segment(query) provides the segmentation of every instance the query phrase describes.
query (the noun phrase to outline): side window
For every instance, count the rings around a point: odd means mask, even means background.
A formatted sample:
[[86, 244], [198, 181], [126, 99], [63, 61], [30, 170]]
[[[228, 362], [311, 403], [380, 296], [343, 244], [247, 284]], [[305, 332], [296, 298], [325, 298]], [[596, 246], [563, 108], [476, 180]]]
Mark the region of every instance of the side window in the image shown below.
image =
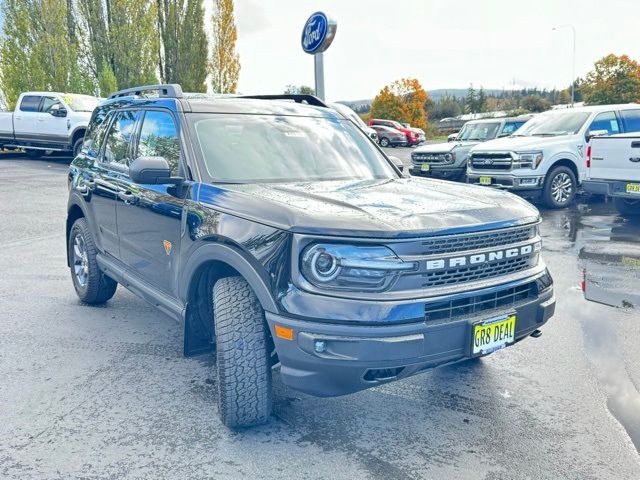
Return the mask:
[[36, 95], [29, 95], [27, 96], [23, 96], [20, 106], [20, 110], [24, 112], [38, 112], [40, 103], [41, 97]]
[[588, 131], [592, 132], [595, 131], [606, 131], [608, 135], [620, 133], [620, 128], [616, 117], [614, 112], [604, 112], [597, 115], [592, 122], [590, 126]]
[[177, 177], [180, 154], [180, 144], [175, 123], [171, 114], [167, 112], [153, 111], [147, 111], [144, 117], [140, 134], [137, 152], [137, 156], [159, 156], [165, 158], [172, 170], [172, 175]]
[[44, 96], [42, 102], [40, 106], [40, 111], [44, 113], [48, 113], [50, 112], [52, 107], [56, 105], [58, 105], [62, 106], [60, 100], [54, 97], [50, 97]]
[[501, 135], [509, 135], [516, 131], [519, 127], [523, 125], [523, 122], [506, 122], [502, 130]]
[[621, 117], [625, 132], [640, 132], [640, 109], [635, 109], [633, 110], [624, 110], [619, 113]]
[[127, 110], [115, 113], [116, 117], [112, 123], [106, 138], [106, 144], [103, 158], [103, 162], [119, 164], [128, 166], [131, 160], [129, 155], [130, 149], [130, 143], [136, 121], [140, 112]]
[[106, 108], [97, 108], [92, 115], [87, 131], [84, 138], [83, 147], [83, 152], [92, 158], [96, 158], [99, 152], [106, 132], [106, 128], [112, 115], [107, 115], [111, 112]]

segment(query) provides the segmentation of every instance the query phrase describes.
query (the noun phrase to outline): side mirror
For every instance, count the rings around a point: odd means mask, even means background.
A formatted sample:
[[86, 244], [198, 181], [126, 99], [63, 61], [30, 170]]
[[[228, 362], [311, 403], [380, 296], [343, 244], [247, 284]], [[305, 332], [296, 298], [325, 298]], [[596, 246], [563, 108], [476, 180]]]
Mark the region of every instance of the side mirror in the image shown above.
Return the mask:
[[447, 140], [448, 142], [452, 142], [456, 141], [458, 134], [459, 133], [455, 133], [448, 135]]
[[401, 172], [404, 172], [404, 165], [402, 161], [398, 158], [394, 156], [390, 156], [388, 157], [392, 162]]
[[166, 159], [162, 157], [143, 157], [135, 158], [129, 167], [129, 176], [134, 183], [141, 184], [179, 184], [184, 180], [180, 177], [171, 177], [171, 169]]
[[588, 141], [592, 138], [598, 136], [605, 136], [609, 134], [610, 133], [606, 130], [591, 130], [587, 132], [586, 137], [587, 141]]
[[49, 111], [50, 114], [55, 117], [66, 117], [67, 115], [67, 111], [62, 105], [58, 104], [52, 107]]

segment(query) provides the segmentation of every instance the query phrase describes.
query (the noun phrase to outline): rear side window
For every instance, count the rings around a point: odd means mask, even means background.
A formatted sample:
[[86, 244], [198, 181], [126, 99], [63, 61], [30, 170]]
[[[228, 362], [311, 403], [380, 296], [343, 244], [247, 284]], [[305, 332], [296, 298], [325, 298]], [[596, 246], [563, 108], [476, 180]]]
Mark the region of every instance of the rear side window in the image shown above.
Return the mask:
[[604, 112], [597, 115], [592, 122], [589, 128], [589, 132], [602, 131], [606, 131], [608, 135], [620, 133], [620, 129], [617, 118], [614, 112]]
[[525, 123], [523, 122], [506, 122], [502, 130], [501, 134], [505, 135], [509, 134], [509, 135], [513, 133]]
[[20, 106], [20, 110], [24, 112], [38, 112], [41, 98], [40, 96], [33, 95], [23, 96]]
[[180, 154], [180, 144], [175, 123], [172, 115], [167, 112], [155, 111], [146, 111], [140, 134], [137, 152], [137, 156], [158, 156], [166, 159], [172, 171], [172, 176], [178, 175], [178, 169]]
[[95, 109], [93, 114], [87, 131], [84, 138], [83, 148], [83, 152], [90, 157], [96, 158], [100, 149], [106, 132], [106, 128], [108, 124], [108, 119], [112, 117], [107, 114], [113, 111], [104, 107]]
[[128, 166], [131, 160], [130, 155], [130, 143], [136, 122], [139, 116], [139, 111], [123, 111], [117, 112], [113, 122], [112, 122], [107, 135], [103, 159], [104, 162]]
[[619, 113], [621, 117], [625, 132], [640, 132], [640, 109], [636, 109], [634, 110], [624, 110]]

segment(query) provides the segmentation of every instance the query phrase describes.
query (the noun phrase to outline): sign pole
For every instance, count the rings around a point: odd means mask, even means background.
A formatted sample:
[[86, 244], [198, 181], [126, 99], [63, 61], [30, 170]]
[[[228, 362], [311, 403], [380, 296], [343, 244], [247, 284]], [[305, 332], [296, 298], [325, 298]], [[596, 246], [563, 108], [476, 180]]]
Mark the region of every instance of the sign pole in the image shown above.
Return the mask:
[[325, 99], [324, 71], [323, 51], [314, 55], [315, 73], [315, 92], [317, 97], [324, 101]]

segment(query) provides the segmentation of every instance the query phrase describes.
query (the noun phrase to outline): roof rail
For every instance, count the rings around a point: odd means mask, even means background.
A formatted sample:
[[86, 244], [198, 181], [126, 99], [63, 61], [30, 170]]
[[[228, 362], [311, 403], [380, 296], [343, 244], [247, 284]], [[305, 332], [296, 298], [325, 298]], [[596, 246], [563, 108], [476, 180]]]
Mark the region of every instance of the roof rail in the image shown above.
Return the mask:
[[154, 91], [158, 92], [159, 97], [170, 98], [183, 98], [183, 94], [181, 86], [178, 84], [160, 84], [156, 85], [149, 85], [124, 89], [110, 94], [108, 99], [127, 96], [142, 96], [142, 92]]
[[322, 100], [317, 97], [313, 95], [307, 94], [277, 94], [273, 95], [240, 95], [236, 98], [258, 99], [269, 100], [291, 100], [297, 103], [304, 103], [315, 106], [329, 108]]

